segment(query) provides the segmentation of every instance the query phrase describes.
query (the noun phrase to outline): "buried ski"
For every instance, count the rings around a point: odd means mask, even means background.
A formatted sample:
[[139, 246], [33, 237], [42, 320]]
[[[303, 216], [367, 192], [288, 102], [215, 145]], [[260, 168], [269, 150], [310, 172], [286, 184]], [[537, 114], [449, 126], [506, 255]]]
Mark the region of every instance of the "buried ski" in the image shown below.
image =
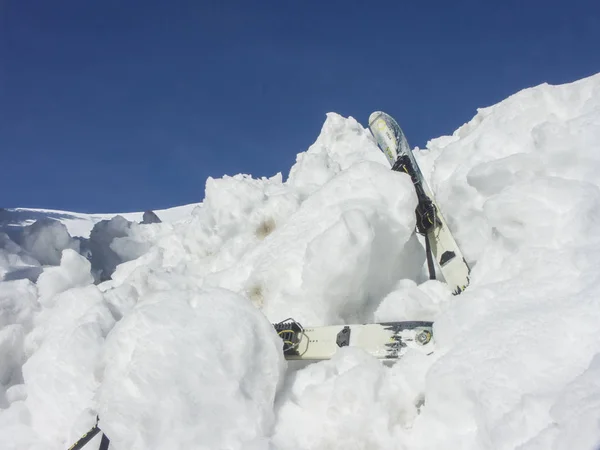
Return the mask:
[[400, 359], [410, 348], [428, 354], [433, 353], [434, 349], [432, 322], [414, 321], [342, 325], [311, 327], [305, 328], [291, 318], [274, 325], [276, 331], [284, 342], [284, 355], [287, 360], [323, 360], [330, 359], [340, 348], [347, 347], [361, 348], [377, 358], [382, 359]]
[[432, 192], [425, 180], [403, 133], [400, 127], [392, 117], [383, 112], [373, 112], [369, 118], [369, 128], [380, 148], [386, 156], [393, 170], [406, 172], [412, 179], [419, 203], [416, 210], [417, 220], [417, 231], [425, 237], [429, 269], [431, 278], [435, 278], [435, 269], [429, 255], [434, 258], [446, 282], [451, 288], [454, 294], [459, 294], [468, 286], [470, 270], [436, 202]]

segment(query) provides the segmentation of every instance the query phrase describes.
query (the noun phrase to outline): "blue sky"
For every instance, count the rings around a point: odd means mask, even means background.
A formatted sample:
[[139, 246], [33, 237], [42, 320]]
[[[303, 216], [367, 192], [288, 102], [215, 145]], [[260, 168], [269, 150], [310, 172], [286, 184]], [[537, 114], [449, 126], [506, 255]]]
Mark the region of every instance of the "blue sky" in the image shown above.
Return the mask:
[[600, 1], [440, 1], [418, 2], [388, 1], [367, 2], [326, 0], [188, 1], [118, 0], [88, 1], [6, 0], [0, 7], [0, 207], [37, 207], [89, 212], [122, 212], [155, 209], [202, 201], [206, 177], [248, 173], [258, 177], [282, 172], [285, 178], [297, 155], [315, 141], [328, 111], [354, 117], [364, 125], [372, 110], [386, 110], [399, 121], [412, 145], [423, 147], [429, 139], [448, 134], [473, 117], [477, 108], [492, 105], [518, 90], [545, 82], [561, 84], [600, 72]]

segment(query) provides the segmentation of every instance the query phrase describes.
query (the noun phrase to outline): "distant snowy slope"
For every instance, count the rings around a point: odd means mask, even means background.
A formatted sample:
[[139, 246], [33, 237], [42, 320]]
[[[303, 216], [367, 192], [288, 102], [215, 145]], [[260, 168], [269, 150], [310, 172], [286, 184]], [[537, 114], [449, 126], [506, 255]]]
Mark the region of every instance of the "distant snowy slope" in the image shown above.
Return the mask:
[[[423, 247], [414, 233], [416, 196], [409, 175], [393, 172], [366, 129], [356, 120], [329, 113], [317, 141], [298, 157], [285, 183], [281, 174], [257, 180], [246, 174], [207, 180], [203, 203], [158, 213], [163, 223], [140, 224], [140, 215], [119, 217], [50, 212], [74, 233], [92, 229], [88, 239], [73, 239], [60, 222], [42, 221], [10, 234], [0, 233], [0, 331], [0, 441], [6, 450], [57, 450], [67, 448], [93, 425], [97, 414], [114, 450], [210, 449], [297, 450], [335, 449], [596, 450], [600, 447], [600, 129], [600, 74], [567, 85], [531, 87], [485, 109], [451, 135], [432, 140], [426, 149], [415, 151], [447, 220], [473, 270], [471, 284], [463, 294], [454, 297], [442, 280], [428, 280]], [[410, 353], [390, 367], [358, 349], [342, 348], [332, 360], [306, 365], [290, 364], [283, 359], [281, 341], [270, 323], [290, 317], [309, 325], [405, 320], [434, 320], [435, 354]], [[30, 210], [23, 210], [22, 223], [37, 216]], [[98, 449], [99, 436], [87, 446]]]
[[[71, 236], [89, 237], [90, 232], [95, 224], [102, 220], [108, 220], [119, 215], [130, 221], [136, 221], [138, 222], [142, 220], [143, 212], [122, 213], [89, 214], [66, 211], [43, 209], [21, 208], [15, 208], [13, 209], [5, 209], [3, 214], [0, 212], [0, 227], [20, 227], [31, 224], [36, 220], [43, 218], [49, 218], [57, 220], [65, 224]], [[189, 216], [191, 212], [199, 203], [170, 208], [162, 210], [156, 210], [155, 212], [163, 222], [171, 222], [182, 219]]]

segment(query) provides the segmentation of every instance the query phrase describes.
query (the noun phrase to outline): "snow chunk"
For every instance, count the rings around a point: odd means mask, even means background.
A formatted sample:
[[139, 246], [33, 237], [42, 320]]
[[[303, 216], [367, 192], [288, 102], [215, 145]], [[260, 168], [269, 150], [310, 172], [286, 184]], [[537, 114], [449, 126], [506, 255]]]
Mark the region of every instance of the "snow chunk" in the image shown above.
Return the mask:
[[116, 216], [108, 220], [103, 220], [95, 224], [90, 233], [89, 241], [85, 243], [85, 248], [90, 250], [91, 256], [91, 265], [95, 280], [100, 281], [109, 280], [116, 267], [125, 260], [123, 255], [119, 255], [111, 245], [114, 239], [128, 236], [131, 222], [120, 216]]
[[0, 281], [4, 280], [8, 281], [25, 278], [35, 280], [41, 271], [40, 263], [17, 244], [5, 233], [0, 232]]
[[7, 401], [5, 397], [6, 389], [22, 381], [21, 372], [21, 367], [25, 359], [23, 350], [24, 334], [24, 327], [18, 323], [0, 328], [0, 361], [3, 361], [0, 365], [0, 407], [7, 407]]
[[414, 236], [416, 198], [410, 178], [406, 175], [393, 172], [381, 165], [371, 162], [364, 162], [352, 166], [335, 177], [302, 203], [298, 211], [291, 216], [285, 224], [244, 254], [227, 270], [222, 270], [206, 277], [206, 282], [246, 294], [274, 323], [291, 316], [303, 323], [314, 325], [340, 323], [344, 321], [370, 321], [377, 305], [400, 278], [418, 279], [424, 260], [422, 249]]
[[550, 411], [553, 422], [549, 427], [540, 434], [540, 439], [535, 441], [528, 446], [524, 446], [524, 450], [534, 448], [533, 443], [544, 442], [546, 434], [551, 435], [555, 440], [557, 448], [597, 449], [600, 442], [600, 354], [597, 354], [592, 360], [588, 368], [580, 375], [567, 385]]
[[44, 269], [44, 272], [39, 276], [37, 284], [40, 296], [40, 302], [44, 304], [51, 301], [52, 297], [71, 288], [90, 284], [94, 281], [90, 271], [91, 266], [89, 261], [79, 254], [72, 250], [64, 250], [59, 267], [52, 267]]
[[568, 180], [556, 177], [545, 177], [539, 176], [535, 180], [509, 185], [498, 194], [492, 197], [484, 204], [483, 209], [489, 223], [501, 237], [513, 246], [517, 244], [532, 246], [561, 247], [578, 241], [579, 237], [584, 235], [593, 239], [600, 236], [600, 189], [591, 183]]
[[60, 265], [62, 251], [66, 249], [71, 249], [77, 252], [79, 251], [79, 242], [70, 236], [65, 225], [57, 220], [47, 218], [38, 220], [31, 225], [24, 228], [18, 238], [18, 244], [42, 265]]
[[389, 169], [389, 165], [384, 155], [379, 150], [369, 131], [361, 126], [353, 117], [345, 118], [335, 113], [328, 113], [320, 134], [314, 144], [306, 151], [297, 155], [296, 163], [290, 171], [287, 183], [299, 192], [301, 199], [306, 198], [342, 171], [347, 169], [353, 164], [364, 161], [374, 161]]
[[221, 179], [209, 178], [206, 183], [206, 197], [201, 217], [217, 234], [221, 240], [225, 241], [239, 234], [243, 234], [249, 229], [256, 230], [255, 235], [263, 237], [267, 235], [264, 231], [266, 222], [270, 222], [273, 228], [284, 221], [288, 215], [297, 209], [297, 201], [285, 195], [280, 173], [272, 178], [256, 180], [246, 175], [226, 176]]
[[388, 368], [362, 350], [347, 347], [340, 350], [331, 360], [313, 364], [294, 374], [290, 388], [286, 392], [279, 409], [278, 420], [273, 439], [274, 444], [281, 450], [345, 448], [365, 448], [382, 449], [401, 448], [422, 406], [425, 374], [433, 360], [415, 352], [410, 352], [392, 368]]
[[434, 321], [444, 310], [452, 295], [446, 284], [437, 280], [429, 280], [419, 285], [412, 280], [404, 280], [397, 283], [394, 290], [387, 295], [382, 301], [375, 313], [375, 321], [380, 322], [412, 320]]
[[174, 289], [149, 295], [121, 320], [108, 338], [104, 356], [105, 364], [104, 381], [99, 393], [100, 426], [107, 434], [116, 447], [134, 450], [193, 447], [242, 449], [261, 442], [272, 426], [274, 398], [284, 367], [281, 342], [270, 323], [244, 299], [230, 292], [216, 289], [197, 292]]
[[23, 367], [23, 378], [27, 395], [25, 402], [30, 415], [30, 424], [35, 434], [48, 443], [48, 448], [52, 445], [65, 447], [78, 438], [71, 430], [81, 416], [86, 416], [93, 405], [93, 397], [98, 385], [96, 370], [100, 360], [100, 354], [104, 339], [108, 332], [114, 325], [114, 320], [98, 288], [93, 285], [70, 289], [55, 296], [50, 304], [48, 302], [36, 319], [36, 328], [26, 337], [25, 344], [26, 355], [31, 355]]
[[11, 401], [8, 391], [23, 381], [22, 377], [21, 368], [26, 359], [24, 344], [25, 334], [32, 330], [34, 314], [38, 308], [37, 300], [37, 291], [34, 285], [28, 280], [19, 280], [0, 283], [0, 408], [6, 407]]
[[7, 281], [0, 283], [0, 329], [5, 326], [12, 324], [21, 324], [26, 326], [29, 331], [32, 325], [33, 315], [38, 306], [37, 299], [37, 290], [35, 285], [28, 280], [17, 280], [15, 281]]

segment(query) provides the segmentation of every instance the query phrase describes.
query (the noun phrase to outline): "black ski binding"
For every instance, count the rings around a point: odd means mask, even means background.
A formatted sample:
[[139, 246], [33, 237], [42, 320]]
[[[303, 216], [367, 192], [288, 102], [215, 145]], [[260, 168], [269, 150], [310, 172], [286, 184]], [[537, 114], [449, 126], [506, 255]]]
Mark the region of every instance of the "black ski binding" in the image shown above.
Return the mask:
[[284, 343], [283, 353], [287, 356], [295, 356], [299, 355], [298, 349], [304, 330], [302, 326], [292, 318], [289, 318], [273, 325], [276, 331]]

